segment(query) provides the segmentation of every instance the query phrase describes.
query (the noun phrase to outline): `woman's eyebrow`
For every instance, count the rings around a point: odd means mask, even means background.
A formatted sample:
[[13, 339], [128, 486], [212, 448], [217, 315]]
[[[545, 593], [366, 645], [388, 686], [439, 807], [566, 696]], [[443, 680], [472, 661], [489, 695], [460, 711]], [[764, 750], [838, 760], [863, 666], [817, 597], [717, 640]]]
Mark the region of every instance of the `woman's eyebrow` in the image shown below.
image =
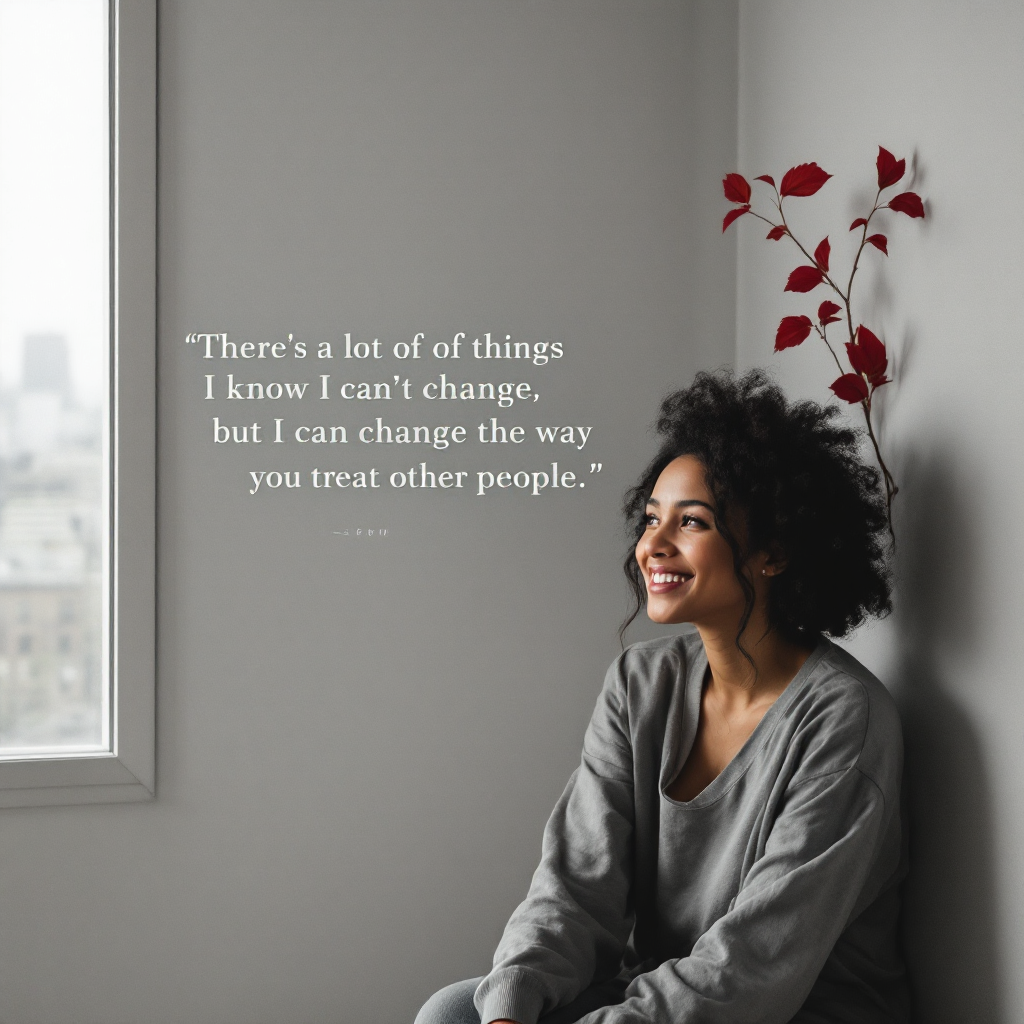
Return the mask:
[[[712, 512], [714, 511], [711, 505], [698, 499], [683, 499], [675, 503], [673, 507], [679, 508], [691, 505], [697, 505], [705, 508]], [[653, 497], [648, 499], [647, 504], [660, 507], [660, 502]]]

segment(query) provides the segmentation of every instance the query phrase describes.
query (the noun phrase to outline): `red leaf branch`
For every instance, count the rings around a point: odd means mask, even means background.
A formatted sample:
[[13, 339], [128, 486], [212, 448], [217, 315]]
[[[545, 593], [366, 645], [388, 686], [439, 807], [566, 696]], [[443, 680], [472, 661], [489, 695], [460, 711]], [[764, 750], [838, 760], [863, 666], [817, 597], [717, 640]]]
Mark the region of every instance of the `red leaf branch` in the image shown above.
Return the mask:
[[[783, 317], [775, 334], [776, 352], [801, 345], [814, 332], [821, 338], [837, 366], [840, 376], [829, 386], [838, 399], [862, 406], [867, 429], [885, 484], [890, 535], [895, 546], [891, 505], [899, 489], [883, 458], [872, 416], [872, 402], [876, 389], [892, 381], [887, 375], [888, 356], [884, 342], [862, 323], [854, 330], [851, 295], [861, 257], [869, 245], [888, 257], [888, 237], [882, 233], [867, 234], [872, 220], [879, 211], [888, 210], [914, 218], [925, 218], [924, 202], [915, 192], [904, 192], [883, 202], [882, 193], [900, 182], [906, 174], [906, 162], [880, 146], [876, 160], [877, 192], [870, 212], [852, 222], [849, 231], [862, 230], [845, 288], [839, 284], [830, 271], [831, 247], [827, 235], [811, 253], [796, 236], [786, 219], [782, 201], [790, 197], [807, 197], [816, 194], [832, 176], [814, 162], [793, 166], [783, 176], [778, 187], [770, 174], [754, 178], [770, 187], [777, 220], [754, 209], [752, 185], [740, 174], [731, 172], [723, 181], [724, 195], [735, 206], [724, 217], [723, 232], [739, 217], [749, 214], [769, 225], [767, 240], [790, 238], [808, 262], [790, 272], [784, 290], [804, 294], [823, 284], [829, 287], [842, 304], [825, 299], [818, 307], [816, 321], [805, 315]], [[849, 367], [844, 366], [827, 335], [828, 326], [845, 320], [848, 338], [844, 346]]]

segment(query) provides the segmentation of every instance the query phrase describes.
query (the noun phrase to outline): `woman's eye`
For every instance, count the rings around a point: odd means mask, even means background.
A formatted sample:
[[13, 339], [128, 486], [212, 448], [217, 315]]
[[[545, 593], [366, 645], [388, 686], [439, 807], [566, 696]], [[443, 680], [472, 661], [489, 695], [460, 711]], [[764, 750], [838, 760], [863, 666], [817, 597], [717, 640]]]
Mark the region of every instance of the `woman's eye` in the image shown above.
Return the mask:
[[685, 527], [693, 525], [693, 526], [702, 527], [706, 525], [703, 521], [696, 517], [691, 515], [683, 515], [681, 519], [681, 525]]
[[645, 524], [649, 527], [650, 526], [657, 525], [657, 518], [654, 514], [648, 513], [644, 516], [645, 520]]

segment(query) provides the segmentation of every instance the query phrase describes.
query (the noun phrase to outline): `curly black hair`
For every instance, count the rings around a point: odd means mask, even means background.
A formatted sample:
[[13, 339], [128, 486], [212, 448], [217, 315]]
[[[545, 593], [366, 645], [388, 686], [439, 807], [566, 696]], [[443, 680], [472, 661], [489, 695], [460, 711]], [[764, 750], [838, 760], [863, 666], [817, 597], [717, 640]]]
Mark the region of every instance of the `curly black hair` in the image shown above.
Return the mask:
[[[735, 572], [748, 601], [736, 640], [738, 645], [754, 608], [754, 589], [740, 569], [751, 554], [763, 550], [786, 559], [786, 570], [771, 578], [768, 601], [769, 629], [804, 645], [822, 635], [843, 636], [869, 616], [891, 612], [886, 510], [877, 472], [859, 457], [859, 432], [838, 422], [838, 408], [807, 401], [790, 403], [765, 371], [755, 369], [738, 378], [726, 371], [698, 373], [690, 386], [668, 395], [661, 404], [655, 430], [664, 439], [657, 454], [625, 497], [623, 509], [633, 543], [623, 565], [636, 606], [622, 624], [620, 638], [646, 602], [646, 586], [633, 550], [646, 529], [645, 508], [660, 473], [674, 458], [694, 455], [705, 467], [707, 486], [714, 498], [716, 527], [732, 548]], [[728, 522], [745, 525], [745, 544], [741, 544]]]

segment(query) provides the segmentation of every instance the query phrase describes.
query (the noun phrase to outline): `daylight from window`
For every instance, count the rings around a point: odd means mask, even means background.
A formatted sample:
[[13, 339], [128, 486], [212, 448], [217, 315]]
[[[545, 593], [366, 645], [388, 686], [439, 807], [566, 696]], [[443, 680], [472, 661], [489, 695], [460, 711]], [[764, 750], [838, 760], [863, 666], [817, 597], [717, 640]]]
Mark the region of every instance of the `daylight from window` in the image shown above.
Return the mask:
[[107, 5], [101, 0], [0, 0], [0, 758], [29, 757], [109, 749], [109, 499], [109, 131]]

